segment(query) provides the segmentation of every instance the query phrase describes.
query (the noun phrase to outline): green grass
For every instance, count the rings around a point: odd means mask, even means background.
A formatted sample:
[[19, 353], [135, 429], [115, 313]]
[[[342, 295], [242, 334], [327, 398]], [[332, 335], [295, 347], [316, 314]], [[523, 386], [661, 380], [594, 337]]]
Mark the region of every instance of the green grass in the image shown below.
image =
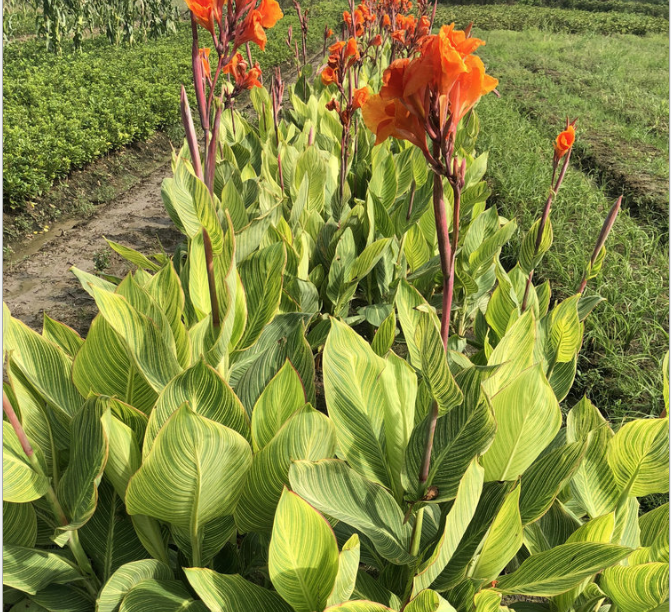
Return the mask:
[[[66, 46], [61, 57], [45, 52], [42, 41], [33, 39], [6, 46], [3, 67], [4, 137], [3, 186], [5, 209], [19, 209], [48, 190], [55, 180], [113, 150], [132, 142], [145, 139], [157, 130], [179, 120], [179, 84], [191, 82], [190, 54], [191, 44], [190, 24], [179, 23], [177, 35], [128, 46], [113, 47], [101, 36], [85, 40], [83, 54], [74, 53]], [[254, 46], [253, 54], [264, 70], [289, 60], [293, 55], [285, 43], [288, 28], [293, 25], [294, 37], [300, 32], [297, 18], [293, 11], [268, 32], [268, 42], [264, 54]], [[313, 10], [309, 44], [312, 48], [321, 47], [325, 23], [336, 24], [342, 19], [340, 5], [324, 5]]]
[[530, 29], [538, 29], [550, 32], [591, 33], [608, 35], [617, 34], [627, 34], [642, 35], [656, 33], [668, 33], [670, 23], [666, 18], [623, 12], [597, 12], [538, 6], [514, 5], [461, 5], [453, 6], [440, 6], [437, 12], [438, 23], [448, 23], [455, 21], [459, 27], [465, 27], [471, 21], [481, 30], [507, 30], [522, 31]]
[[574, 161], [586, 172], [593, 173], [612, 195], [625, 194], [625, 203], [643, 224], [665, 231], [668, 225], [669, 123], [668, 38], [660, 35], [646, 37], [551, 34], [535, 31], [521, 32], [487, 32], [487, 45], [479, 51], [490, 72], [500, 80], [499, 91], [527, 116], [533, 117], [546, 135], [551, 138], [566, 115], [578, 119]]
[[[631, 109], [619, 103], [614, 93], [620, 87], [643, 87], [643, 74], [634, 74], [639, 66], [649, 63], [648, 78], [652, 94], [663, 96], [662, 80], [668, 79], [668, 69], [661, 65], [665, 50], [661, 36], [651, 40], [620, 37], [605, 42], [604, 37], [549, 34], [531, 31], [520, 34], [513, 32], [480, 32], [489, 45], [483, 51], [491, 72], [500, 79], [501, 99], [490, 96], [481, 102], [478, 111], [481, 121], [480, 149], [490, 151], [488, 175], [494, 186], [494, 199], [502, 214], [516, 217], [524, 232], [539, 215], [547, 195], [551, 171], [552, 140], [561, 127], [562, 115], [580, 116], [578, 140], [587, 151], [600, 138], [615, 150], [626, 144], [631, 134], [649, 138], [663, 160], [665, 136], [646, 135], [646, 123], [669, 117], [662, 104], [648, 108], [651, 118], [638, 106], [648, 104], [645, 100], [631, 100]], [[608, 253], [602, 277], [587, 287], [608, 299], [589, 318], [573, 396], [585, 393], [615, 421], [638, 414], [658, 414], [662, 407], [661, 361], [668, 345], [668, 251], [663, 232], [624, 209], [607, 243]], [[593, 179], [578, 167], [571, 167], [552, 211], [555, 242], [535, 277], [539, 281], [550, 279], [555, 297], [567, 296], [576, 290], [607, 210], [615, 197]], [[582, 97], [576, 92], [563, 94], [552, 78], [533, 79], [523, 64], [540, 64], [573, 71], [572, 56], [583, 53], [585, 58], [578, 72], [591, 60], [594, 83], [584, 84]], [[629, 64], [630, 78], [622, 71], [613, 70], [617, 45], [625, 50], [634, 44], [638, 50], [636, 65]], [[509, 263], [514, 261], [522, 233], [506, 254]]]

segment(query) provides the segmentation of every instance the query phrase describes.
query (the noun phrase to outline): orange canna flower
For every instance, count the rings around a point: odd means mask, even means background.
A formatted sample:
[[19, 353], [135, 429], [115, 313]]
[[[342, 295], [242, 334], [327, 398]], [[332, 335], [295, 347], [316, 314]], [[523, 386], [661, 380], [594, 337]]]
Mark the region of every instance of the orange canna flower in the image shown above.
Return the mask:
[[339, 55], [341, 51], [345, 46], [346, 43], [343, 41], [337, 41], [329, 47], [329, 54], [332, 55]]
[[[407, 58], [395, 60], [384, 72], [379, 95], [370, 97], [363, 105], [362, 112], [366, 125], [377, 134], [376, 145], [391, 136], [407, 140], [419, 147], [428, 155], [426, 140], [427, 132], [434, 142], [448, 136], [444, 130], [446, 123], [450, 117], [450, 130], [454, 133], [460, 120], [477, 102], [481, 96], [494, 90], [499, 81], [486, 74], [484, 65], [480, 59], [469, 54], [483, 43], [479, 40], [468, 37], [465, 32], [455, 31], [452, 25], [442, 27], [438, 34], [423, 36], [418, 45], [419, 54], [412, 59]], [[396, 31], [392, 36], [406, 33], [415, 27], [416, 22], [399, 15], [396, 22], [406, 28]], [[427, 25], [420, 19], [418, 35]], [[433, 123], [426, 124], [427, 115], [432, 117]]]
[[364, 87], [357, 89], [353, 93], [353, 97], [352, 106], [353, 110], [363, 107], [366, 103], [370, 95], [369, 87]]
[[238, 51], [233, 57], [222, 69], [222, 74], [228, 74], [235, 75], [239, 63], [243, 61], [242, 55]]
[[396, 40], [396, 41], [405, 44], [406, 32], [405, 30], [394, 30], [391, 35], [392, 39]]
[[258, 45], [264, 51], [267, 40], [266, 33], [261, 24], [261, 20], [258, 11], [252, 10], [245, 20], [243, 29], [242, 30], [235, 40], [236, 47], [244, 44], [248, 42], [252, 42]]
[[211, 79], [211, 72], [209, 60], [210, 48], [200, 48], [199, 51], [199, 56], [201, 60], [204, 75], [207, 79]]
[[333, 36], [333, 30], [329, 28], [327, 31], [326, 38], [329, 38]]
[[189, 9], [193, 14], [197, 22], [203, 27], [209, 31], [214, 35], [214, 22], [216, 17], [215, 13], [219, 8], [219, 16], [220, 14], [220, 6], [217, 0], [185, 0]]
[[328, 66], [321, 72], [321, 77], [322, 83], [326, 86], [337, 83], [337, 75], [335, 70], [332, 67]]
[[478, 56], [467, 56], [466, 61], [468, 71], [460, 74], [454, 86], [450, 91], [449, 99], [453, 118], [453, 129], [456, 129], [459, 122], [463, 117], [477, 102], [482, 96], [492, 91], [498, 83], [498, 80], [486, 74], [484, 65]]
[[382, 27], [386, 28], [390, 28], [391, 26], [391, 20], [388, 14], [385, 14], [383, 17], [382, 23]]
[[283, 17], [283, 13], [277, 1], [275, 0], [262, 0], [257, 10], [259, 14], [259, 20], [262, 27], [266, 29], [274, 27], [277, 22]]
[[575, 130], [573, 125], [569, 124], [565, 130], [558, 135], [554, 146], [555, 152], [555, 158], [558, 160], [562, 158], [573, 146], [575, 139]]
[[352, 24], [352, 19], [351, 15], [348, 11], [344, 11], [343, 14], [343, 19], [349, 28], [351, 28]]
[[353, 58], [349, 63], [349, 65], [360, 58], [357, 44], [355, 38], [350, 38], [347, 42], [345, 49], [344, 56], [346, 62], [349, 58]]
[[371, 46], [378, 47], [382, 45], [382, 39], [381, 35], [377, 34], [371, 41], [370, 44]]
[[380, 95], [374, 95], [369, 97], [367, 101], [362, 108], [362, 114], [364, 122], [369, 129], [376, 134], [376, 145], [391, 137], [407, 140], [424, 151], [428, 152], [423, 125], [416, 116], [410, 113], [400, 100], [384, 101]]
[[250, 11], [244, 19], [242, 30], [235, 39], [236, 48], [248, 42], [252, 42], [258, 45], [264, 51], [267, 40], [265, 29], [273, 27], [283, 14], [276, 0], [261, 0], [259, 7]]
[[404, 94], [405, 84], [406, 72], [411, 60], [407, 58], [401, 58], [392, 62], [383, 74], [383, 85], [380, 92], [381, 97], [385, 100], [390, 100], [396, 98], [402, 98]]
[[253, 87], [262, 87], [262, 85], [258, 78], [261, 76], [261, 71], [258, 63], [256, 63], [254, 67], [247, 72], [240, 84], [242, 89], [250, 89]]

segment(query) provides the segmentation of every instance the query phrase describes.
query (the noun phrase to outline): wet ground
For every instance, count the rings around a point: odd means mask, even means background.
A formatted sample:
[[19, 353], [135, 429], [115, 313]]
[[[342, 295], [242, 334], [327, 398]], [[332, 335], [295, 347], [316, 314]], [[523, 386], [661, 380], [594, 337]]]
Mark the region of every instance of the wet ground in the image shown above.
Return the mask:
[[82, 334], [86, 333], [96, 310], [93, 300], [81, 287], [79, 282], [69, 270], [73, 265], [88, 272], [95, 272], [95, 262], [106, 264], [104, 273], [122, 277], [132, 266], [109, 248], [103, 237], [133, 248], [147, 255], [163, 250], [171, 254], [181, 237], [166, 213], [161, 199], [160, 186], [163, 179], [171, 174], [170, 164], [165, 164], [118, 198], [101, 207], [88, 219], [73, 218], [54, 224], [48, 233], [35, 237], [31, 242], [13, 247], [12, 263], [5, 261], [3, 272], [3, 298], [13, 315], [40, 332], [44, 313], [72, 327]]

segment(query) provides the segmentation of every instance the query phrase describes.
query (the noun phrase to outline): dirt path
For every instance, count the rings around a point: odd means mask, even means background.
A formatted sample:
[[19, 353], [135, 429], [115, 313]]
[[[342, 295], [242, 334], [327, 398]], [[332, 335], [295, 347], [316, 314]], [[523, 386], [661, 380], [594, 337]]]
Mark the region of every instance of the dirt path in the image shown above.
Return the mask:
[[90, 273], [95, 270], [94, 259], [109, 257], [109, 265], [104, 273], [122, 276], [132, 267], [109, 248], [103, 236], [149, 255], [162, 249], [171, 254], [181, 237], [165, 212], [160, 193], [162, 179], [170, 175], [170, 165], [166, 163], [116, 200], [102, 207], [90, 218], [83, 220], [74, 218], [55, 224], [50, 232], [17, 249], [13, 258], [14, 264], [5, 264], [3, 271], [3, 298], [13, 315], [38, 331], [42, 328], [43, 313], [72, 327], [82, 334], [86, 333], [96, 309], [92, 298], [82, 290], [79, 282], [69, 270], [73, 265]]

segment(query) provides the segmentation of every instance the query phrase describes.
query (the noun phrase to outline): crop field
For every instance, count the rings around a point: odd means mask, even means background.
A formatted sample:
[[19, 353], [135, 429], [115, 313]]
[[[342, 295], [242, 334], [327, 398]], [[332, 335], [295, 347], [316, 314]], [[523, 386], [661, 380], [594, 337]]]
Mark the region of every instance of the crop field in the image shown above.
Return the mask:
[[3, 6], [3, 610], [10, 612], [170, 612], [661, 612], [669, 602], [669, 0], [463, 0], [462, 4], [416, 0], [8, 0]]

